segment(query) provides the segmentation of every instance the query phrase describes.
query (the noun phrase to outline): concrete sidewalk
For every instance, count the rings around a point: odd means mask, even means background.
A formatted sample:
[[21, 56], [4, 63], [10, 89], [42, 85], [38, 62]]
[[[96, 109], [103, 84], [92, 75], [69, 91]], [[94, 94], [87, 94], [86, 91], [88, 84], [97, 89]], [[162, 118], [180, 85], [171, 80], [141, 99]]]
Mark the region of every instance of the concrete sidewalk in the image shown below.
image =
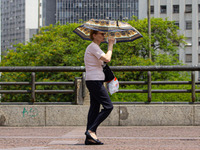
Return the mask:
[[98, 138], [105, 144], [100, 146], [84, 146], [84, 137], [85, 127], [79, 126], [73, 126], [51, 127], [5, 127], [1, 126], [0, 129], [0, 150], [200, 150], [200, 126], [183, 126], [185, 127], [177, 126], [100, 126], [98, 130]]

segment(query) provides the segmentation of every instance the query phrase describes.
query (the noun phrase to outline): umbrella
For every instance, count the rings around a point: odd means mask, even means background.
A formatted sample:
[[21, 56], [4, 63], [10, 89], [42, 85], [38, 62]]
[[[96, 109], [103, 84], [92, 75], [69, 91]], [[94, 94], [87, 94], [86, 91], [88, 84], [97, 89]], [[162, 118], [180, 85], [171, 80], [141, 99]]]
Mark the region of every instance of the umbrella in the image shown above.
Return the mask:
[[107, 43], [107, 41], [106, 39], [111, 36], [112, 38], [113, 36], [116, 40], [116, 42], [126, 42], [133, 41], [141, 37], [143, 37], [142, 36], [138, 30], [137, 30], [129, 24], [125, 22], [108, 20], [104, 20], [92, 19], [82, 25], [78, 27], [73, 31], [83, 39], [86, 40], [91, 40], [89, 36], [90, 34], [90, 30], [95, 30], [105, 32], [105, 41], [102, 41]]

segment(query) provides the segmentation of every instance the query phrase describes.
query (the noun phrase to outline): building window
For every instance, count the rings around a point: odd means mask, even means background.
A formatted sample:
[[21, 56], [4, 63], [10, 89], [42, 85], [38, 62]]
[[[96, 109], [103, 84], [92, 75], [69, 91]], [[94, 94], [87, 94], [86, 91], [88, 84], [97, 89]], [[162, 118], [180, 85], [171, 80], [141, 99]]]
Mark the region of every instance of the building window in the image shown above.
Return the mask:
[[173, 13], [179, 13], [179, 5], [173, 5]]
[[186, 40], [186, 45], [184, 46], [192, 46], [192, 38], [188, 37]]
[[198, 21], [198, 27], [200, 30], [200, 21]]
[[200, 14], [200, 4], [198, 4], [198, 11]]
[[188, 5], [186, 5], [185, 8], [185, 12], [188, 13], [192, 13], [192, 5], [190, 4]]
[[151, 6], [151, 14], [154, 14], [154, 6]]
[[192, 21], [186, 21], [186, 30], [191, 30], [192, 28]]
[[198, 63], [200, 63], [200, 53], [198, 56]]
[[200, 37], [198, 40], [199, 45], [198, 43], [199, 47], [200, 45]]
[[186, 60], [185, 58], [186, 63], [191, 63], [192, 61], [192, 54], [186, 54], [185, 57], [186, 55]]
[[179, 27], [179, 22], [174, 22], [174, 26], [175, 25]]
[[165, 5], [161, 5], [161, 14], [166, 14], [167, 10], [167, 6]]
[[[57, 0], [57, 5], [61, 4], [62, 5], [59, 7], [57, 7], [56, 17], [58, 22], [62, 18], [66, 19], [63, 21], [64, 25], [67, 21], [69, 23], [78, 22], [81, 17], [84, 20], [82, 21], [86, 21], [92, 18], [102, 18], [106, 19], [107, 17], [110, 19], [116, 20], [118, 19], [122, 20], [122, 18], [127, 17], [128, 17], [129, 20], [133, 15], [138, 16], [138, 0], [134, 0], [128, 1], [126, 2], [117, 0], [113, 1], [109, 0], [110, 1], [103, 1], [81, 0]], [[61, 17], [59, 12], [62, 12], [63, 10], [66, 15], [66, 11], [68, 13], [70, 17], [62, 16]], [[76, 13], [80, 15], [77, 17]], [[61, 6], [64, 6], [64, 8], [62, 7]], [[122, 15], [122, 16], [120, 15], [121, 13]], [[83, 15], [86, 14], [88, 15]]]

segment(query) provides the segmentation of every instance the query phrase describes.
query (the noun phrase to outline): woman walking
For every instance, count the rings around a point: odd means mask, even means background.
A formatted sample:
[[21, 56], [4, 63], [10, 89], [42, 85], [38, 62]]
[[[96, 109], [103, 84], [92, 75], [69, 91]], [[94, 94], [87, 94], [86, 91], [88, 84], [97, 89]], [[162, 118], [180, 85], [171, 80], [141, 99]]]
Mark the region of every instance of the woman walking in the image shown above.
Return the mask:
[[[90, 95], [90, 106], [88, 114], [87, 127], [85, 134], [86, 135], [85, 144], [86, 145], [100, 145], [104, 144], [97, 138], [96, 132], [99, 125], [108, 117], [111, 112], [113, 108], [113, 105], [109, 96], [103, 84], [105, 77], [102, 66], [104, 62], [110, 62], [112, 54], [113, 46], [115, 39], [113, 38], [109, 38], [108, 41], [108, 48], [107, 53], [104, 53], [99, 46], [104, 40], [104, 35], [106, 34], [100, 31], [91, 30], [90, 35], [91, 40], [92, 38], [92, 43], [87, 47], [84, 58], [85, 65], [86, 71], [86, 85], [89, 91]], [[100, 112], [100, 105], [102, 104], [103, 108]]]

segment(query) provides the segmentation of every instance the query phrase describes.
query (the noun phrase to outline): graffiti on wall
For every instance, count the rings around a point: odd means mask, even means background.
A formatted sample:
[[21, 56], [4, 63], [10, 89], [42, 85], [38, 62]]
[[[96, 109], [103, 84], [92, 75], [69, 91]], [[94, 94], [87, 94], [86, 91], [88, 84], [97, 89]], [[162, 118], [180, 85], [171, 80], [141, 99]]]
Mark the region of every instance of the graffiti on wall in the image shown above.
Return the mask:
[[22, 112], [23, 116], [23, 117], [28, 116], [33, 118], [37, 116], [38, 116], [38, 109], [34, 107], [32, 108], [33, 107], [27, 108], [24, 107]]

